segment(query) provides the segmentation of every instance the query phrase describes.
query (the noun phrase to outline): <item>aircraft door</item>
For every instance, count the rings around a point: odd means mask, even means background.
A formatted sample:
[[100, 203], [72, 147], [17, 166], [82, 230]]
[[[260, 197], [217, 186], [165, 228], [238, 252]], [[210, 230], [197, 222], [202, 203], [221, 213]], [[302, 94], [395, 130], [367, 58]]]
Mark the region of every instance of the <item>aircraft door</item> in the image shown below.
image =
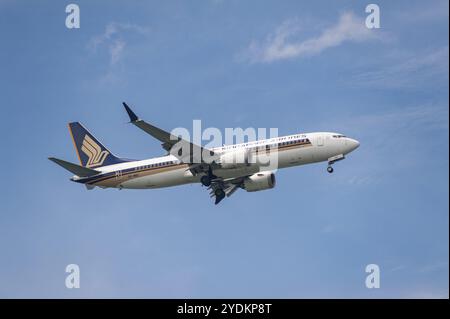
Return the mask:
[[319, 135], [317, 138], [317, 145], [319, 146], [323, 146], [324, 144], [324, 139], [322, 135]]

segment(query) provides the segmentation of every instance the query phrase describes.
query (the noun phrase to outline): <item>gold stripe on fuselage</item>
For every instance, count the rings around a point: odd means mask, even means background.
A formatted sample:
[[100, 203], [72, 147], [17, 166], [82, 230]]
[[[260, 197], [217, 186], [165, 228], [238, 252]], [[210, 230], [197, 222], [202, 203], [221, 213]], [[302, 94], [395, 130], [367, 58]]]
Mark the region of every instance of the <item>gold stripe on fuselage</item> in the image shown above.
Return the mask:
[[[154, 167], [136, 170], [124, 173], [118, 176], [114, 175], [103, 178], [90, 184], [98, 186], [111, 187], [116, 187], [122, 183], [128, 180], [141, 177], [148, 176], [160, 173], [176, 170], [177, 169], [186, 168], [190, 165], [182, 163], [183, 164], [174, 164], [169, 166], [163, 167]], [[268, 151], [273, 152], [277, 152], [310, 146], [313, 144], [310, 143], [306, 143], [302, 144], [290, 145], [285, 145], [277, 148], [258, 150], [258, 152], [254, 151], [257, 155], [261, 155], [266, 153]]]
[[178, 169], [188, 168], [190, 166], [187, 164], [174, 164], [174, 165], [163, 167], [156, 167], [148, 168], [137, 170], [130, 171], [118, 176], [114, 175], [106, 177], [102, 180], [97, 181], [92, 183], [92, 185], [110, 187], [116, 187], [122, 183], [131, 179], [152, 175], [160, 173], [172, 171]]
[[302, 144], [284, 145], [285, 146], [270, 148], [269, 149], [253, 150], [252, 152], [258, 155], [259, 154], [263, 154], [267, 152], [276, 152], [293, 149], [297, 148], [301, 148], [309, 146], [313, 146], [312, 145], [311, 143], [304, 143]]

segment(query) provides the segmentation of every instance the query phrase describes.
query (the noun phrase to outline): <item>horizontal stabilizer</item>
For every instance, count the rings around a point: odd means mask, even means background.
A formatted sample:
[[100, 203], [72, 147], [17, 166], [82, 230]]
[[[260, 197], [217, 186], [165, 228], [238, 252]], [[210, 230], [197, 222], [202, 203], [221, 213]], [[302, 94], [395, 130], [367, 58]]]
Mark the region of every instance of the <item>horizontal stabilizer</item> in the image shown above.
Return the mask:
[[50, 160], [57, 164], [76, 175], [80, 177], [88, 177], [96, 175], [100, 173], [100, 171], [99, 171], [81, 166], [59, 159], [51, 157], [48, 159]]

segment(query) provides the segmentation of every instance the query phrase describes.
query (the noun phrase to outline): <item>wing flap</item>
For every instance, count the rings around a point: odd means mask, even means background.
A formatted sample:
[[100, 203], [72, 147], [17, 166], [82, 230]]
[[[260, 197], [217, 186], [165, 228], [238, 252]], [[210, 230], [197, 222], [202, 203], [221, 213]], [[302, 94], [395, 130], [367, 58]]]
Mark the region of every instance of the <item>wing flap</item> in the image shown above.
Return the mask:
[[[225, 197], [229, 197], [241, 187], [244, 180], [247, 176], [241, 176], [243, 177], [225, 179], [219, 178], [213, 180], [208, 188], [210, 197], [212, 198], [215, 197], [215, 203], [216, 205], [222, 201]], [[222, 195], [220, 196], [215, 192], [219, 189], [223, 191]]]

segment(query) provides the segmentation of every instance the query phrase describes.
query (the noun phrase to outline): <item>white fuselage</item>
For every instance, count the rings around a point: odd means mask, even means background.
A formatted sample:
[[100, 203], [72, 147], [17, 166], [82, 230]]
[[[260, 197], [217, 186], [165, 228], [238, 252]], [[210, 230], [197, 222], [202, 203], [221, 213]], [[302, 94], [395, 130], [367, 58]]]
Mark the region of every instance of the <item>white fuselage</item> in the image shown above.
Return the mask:
[[[317, 132], [317, 133], [298, 134], [239, 144], [210, 149], [218, 154], [224, 154], [241, 150], [252, 152], [255, 160], [247, 165], [242, 165], [235, 168], [218, 168], [214, 170], [214, 175], [225, 179], [251, 175], [261, 171], [271, 170], [325, 161], [329, 161], [334, 157], [347, 154], [358, 147], [359, 143], [355, 140], [336, 133]], [[187, 164], [182, 164], [173, 154], [161, 157], [122, 163], [98, 168], [102, 173], [96, 176], [87, 178], [74, 177], [73, 180], [93, 186], [138, 189], [159, 188], [180, 185], [190, 183], [199, 183], [202, 174], [193, 175]], [[258, 158], [268, 153], [276, 154], [276, 167], [269, 167], [261, 164]]]

